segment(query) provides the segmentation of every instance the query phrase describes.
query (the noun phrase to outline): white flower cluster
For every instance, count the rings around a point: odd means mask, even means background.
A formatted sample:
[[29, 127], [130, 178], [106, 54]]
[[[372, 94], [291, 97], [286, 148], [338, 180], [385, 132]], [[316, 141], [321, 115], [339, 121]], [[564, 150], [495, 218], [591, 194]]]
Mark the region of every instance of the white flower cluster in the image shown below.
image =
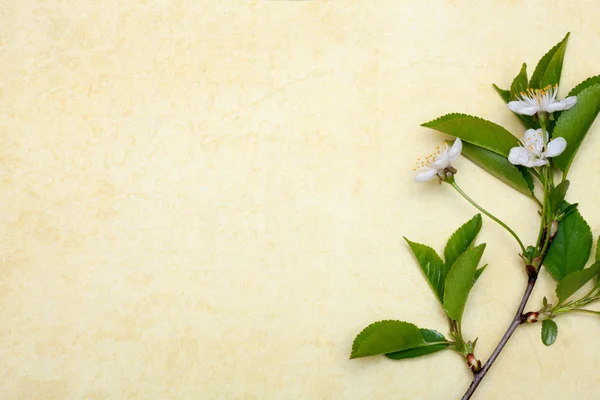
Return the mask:
[[[514, 165], [521, 165], [529, 168], [543, 166], [549, 163], [548, 158], [557, 157], [566, 149], [567, 143], [564, 138], [558, 137], [550, 140], [548, 132], [542, 129], [528, 129], [519, 140], [520, 145], [511, 149], [507, 159]], [[571, 108], [577, 103], [577, 98], [572, 96], [560, 101], [556, 100], [557, 92], [557, 85], [539, 89], [529, 89], [518, 96], [518, 100], [512, 101], [507, 104], [510, 110], [519, 114], [531, 116], [542, 113], [551, 113]], [[458, 157], [462, 150], [462, 141], [457, 138], [450, 149], [446, 144], [443, 150], [438, 147], [435, 153], [422, 160], [417, 160], [417, 167], [421, 170], [415, 177], [416, 182], [426, 182], [437, 176], [443, 180], [445, 172], [452, 169], [452, 164]]]

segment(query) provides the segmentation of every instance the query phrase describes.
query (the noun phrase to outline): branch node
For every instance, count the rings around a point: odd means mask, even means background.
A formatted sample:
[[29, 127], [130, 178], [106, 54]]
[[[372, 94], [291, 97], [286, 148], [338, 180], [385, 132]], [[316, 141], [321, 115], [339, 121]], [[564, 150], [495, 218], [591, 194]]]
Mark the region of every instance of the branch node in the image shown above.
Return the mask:
[[534, 265], [530, 264], [529, 263], [526, 267], [526, 271], [528, 275], [528, 278], [529, 282], [535, 282], [537, 279], [538, 274], [538, 270]]

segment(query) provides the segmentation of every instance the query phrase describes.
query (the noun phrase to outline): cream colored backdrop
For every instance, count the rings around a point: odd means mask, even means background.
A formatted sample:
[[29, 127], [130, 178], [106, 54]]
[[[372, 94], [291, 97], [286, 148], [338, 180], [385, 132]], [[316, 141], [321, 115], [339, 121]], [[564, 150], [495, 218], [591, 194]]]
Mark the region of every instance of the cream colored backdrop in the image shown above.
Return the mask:
[[[398, 363], [379, 357], [348, 361], [352, 338], [371, 321], [398, 318], [447, 333], [445, 319], [401, 236], [442, 248], [450, 232], [477, 212], [445, 185], [413, 183], [413, 161], [431, 152], [445, 137], [419, 124], [455, 110], [488, 118], [518, 133], [522, 130], [490, 86], [492, 82], [506, 88], [525, 60], [531, 73], [541, 55], [571, 30], [560, 95], [588, 76], [600, 73], [599, 11], [596, 1], [289, 1], [4, 1], [0, 6], [0, 399], [456, 399], [471, 379], [460, 357], [450, 352]], [[548, 349], [540, 343], [540, 325], [520, 328], [477, 394], [476, 399], [597, 399], [600, 362], [600, 320], [590, 316], [570, 316], [560, 319], [558, 342]], [[523, 289], [524, 277], [513, 240], [486, 218], [480, 240], [489, 243], [483, 261], [491, 264], [473, 291], [464, 317], [469, 337], [479, 336], [478, 355], [485, 360], [508, 324]], [[461, 158], [457, 179], [469, 194], [507, 221], [530, 243], [537, 235], [535, 209], [526, 199]], [[600, 131], [595, 124], [572, 170], [571, 200], [577, 201], [596, 235], [600, 232], [600, 186], [596, 177], [599, 167]], [[544, 274], [530, 305], [538, 308], [542, 295], [553, 295], [549, 277]]]

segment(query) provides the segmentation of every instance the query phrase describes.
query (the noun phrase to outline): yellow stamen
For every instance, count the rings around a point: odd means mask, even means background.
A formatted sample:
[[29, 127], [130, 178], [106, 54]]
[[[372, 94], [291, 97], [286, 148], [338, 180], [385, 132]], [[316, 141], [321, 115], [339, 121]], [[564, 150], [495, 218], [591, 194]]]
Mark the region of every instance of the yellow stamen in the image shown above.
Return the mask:
[[[420, 157], [418, 157], [416, 162], [415, 163], [417, 166], [414, 170], [420, 169], [425, 167], [429, 165], [435, 161], [441, 153], [442, 149], [441, 150], [441, 146], [436, 146], [436, 147], [435, 151], [431, 154], [424, 157], [424, 160]], [[447, 148], [447, 145], [445, 145], [445, 148]]]

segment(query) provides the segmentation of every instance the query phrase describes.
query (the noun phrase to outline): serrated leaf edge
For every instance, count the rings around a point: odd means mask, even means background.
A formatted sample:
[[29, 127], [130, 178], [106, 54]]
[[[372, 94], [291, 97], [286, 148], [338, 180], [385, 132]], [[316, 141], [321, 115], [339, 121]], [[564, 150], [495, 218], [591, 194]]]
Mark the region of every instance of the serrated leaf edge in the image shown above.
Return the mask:
[[[393, 320], [383, 320], [372, 323], [363, 329], [355, 338], [352, 345], [352, 349], [350, 359], [355, 354], [360, 346], [360, 344], [370, 337], [374, 333], [373, 329], [383, 324], [388, 323], [400, 323], [412, 326], [418, 331], [422, 339], [422, 334], [417, 326], [411, 323], [405, 321]], [[426, 343], [425, 341], [423, 338], [423, 342]]]
[[481, 229], [482, 225], [482, 218], [480, 212], [471, 218], [454, 231], [446, 243], [444, 250], [444, 261], [445, 267], [448, 269], [447, 273], [451, 267], [447, 265], [448, 259], [447, 261], [447, 257], [446, 250], [448, 245], [453, 238], [458, 235], [461, 230], [468, 224], [475, 220], [476, 220], [476, 231], [472, 240], [467, 247], [468, 248], [473, 245]]
[[[554, 56], [554, 55], [558, 49], [562, 44], [567, 42], [571, 32], [568, 32], [563, 39], [554, 46], [547, 52], [541, 57], [535, 69], [529, 82], [529, 87], [533, 87], [532, 83], [533, 83], [534, 79], [537, 75], [542, 73], [540, 68], [544, 68], [544, 72]], [[539, 84], [535, 84], [538, 88], [545, 75], [545, 71], [544, 74], [539, 79]], [[546, 61], [544, 65], [542, 65], [542, 61]]]
[[[486, 248], [486, 243], [482, 243], [474, 247], [471, 249], [476, 249], [481, 248], [481, 253], [477, 262], [474, 269], [473, 276], [474, 277], [477, 271], [477, 267], [479, 263], [480, 263]], [[446, 282], [444, 282], [444, 298], [442, 304], [444, 310], [448, 318], [453, 319], [448, 313], [445, 302], [446, 302], [446, 292], [447, 294], [446, 286]], [[464, 309], [468, 300], [470, 293], [474, 286], [474, 282], [472, 281], [467, 293], [461, 316], [462, 318], [462, 313], [464, 313]], [[450, 275], [450, 272], [455, 265], [466, 252], [466, 250], [454, 263], [447, 274]], [[459, 319], [457, 322], [461, 322]]]
[[[568, 214], [577, 213], [581, 218], [581, 219], [584, 223], [587, 230], [592, 237], [592, 241], [590, 242], [589, 247], [587, 250], [588, 256], [588, 261], [591, 254], [591, 252], [593, 244], [593, 234], [590, 226], [577, 209], [574, 209], [573, 211]], [[562, 279], [568, 275], [568, 274], [559, 279], [556, 278], [549, 268], [544, 264], [544, 265], [552, 277], [558, 281], [562, 280]], [[572, 205], [563, 200], [563, 204], [565, 203], [570, 205]], [[583, 268], [579, 270], [580, 272]]]
[[561, 279], [558, 283], [555, 290], [556, 295], [559, 300], [559, 304], [561, 304], [580, 289], [592, 279], [596, 275], [600, 272], [600, 271], [596, 271], [596, 273], [591, 275], [590, 276], [587, 281], [586, 281], [577, 289], [562, 299], [560, 295], [560, 290], [561, 286], [567, 278], [575, 274], [595, 272], [591, 270], [600, 268], [600, 263], [594, 262], [590, 267], [586, 268], [576, 271], [572, 272]]
[[492, 83], [492, 85], [496, 92], [506, 104], [509, 100], [510, 102], [510, 91], [505, 89], [503, 89], [497, 86], [496, 84]]
[[593, 86], [600, 83], [600, 75], [596, 75], [588, 78], [583, 81], [577, 85], [573, 88], [571, 90], [566, 97], [575, 96], [576, 96], [581, 92], [589, 87]]
[[527, 73], [526, 71], [527, 67], [526, 63], [523, 63], [519, 72], [515, 78], [513, 80], [511, 84], [510, 93], [510, 98], [512, 99], [516, 99], [518, 94], [522, 92], [522, 90], [517, 92], [516, 88], [519, 79], [524, 75], [525, 81], [525, 85], [527, 88], [528, 84]]
[[[413, 255], [416, 259], [420, 269], [424, 276], [427, 283], [434, 294], [441, 304], [443, 303], [443, 299], [444, 283], [445, 278], [444, 274], [445, 264], [444, 260], [442, 259], [435, 249], [422, 243], [414, 242], [403, 236], [403, 238], [409, 246]], [[433, 286], [420, 263], [419, 259], [412, 248], [411, 244], [416, 244], [424, 247], [433, 252], [437, 256], [441, 263], [442, 268], [442, 288], [441, 293], [438, 293], [436, 289]]]
[[[477, 119], [482, 121], [491, 123], [505, 129], [501, 126], [493, 122], [480, 117], [475, 116], [463, 113], [447, 113], [435, 119], [421, 124], [421, 126], [426, 127], [431, 127], [438, 124], [451, 121], [457, 118], [463, 118], [465, 117]], [[517, 138], [514, 139], [517, 140]]]

